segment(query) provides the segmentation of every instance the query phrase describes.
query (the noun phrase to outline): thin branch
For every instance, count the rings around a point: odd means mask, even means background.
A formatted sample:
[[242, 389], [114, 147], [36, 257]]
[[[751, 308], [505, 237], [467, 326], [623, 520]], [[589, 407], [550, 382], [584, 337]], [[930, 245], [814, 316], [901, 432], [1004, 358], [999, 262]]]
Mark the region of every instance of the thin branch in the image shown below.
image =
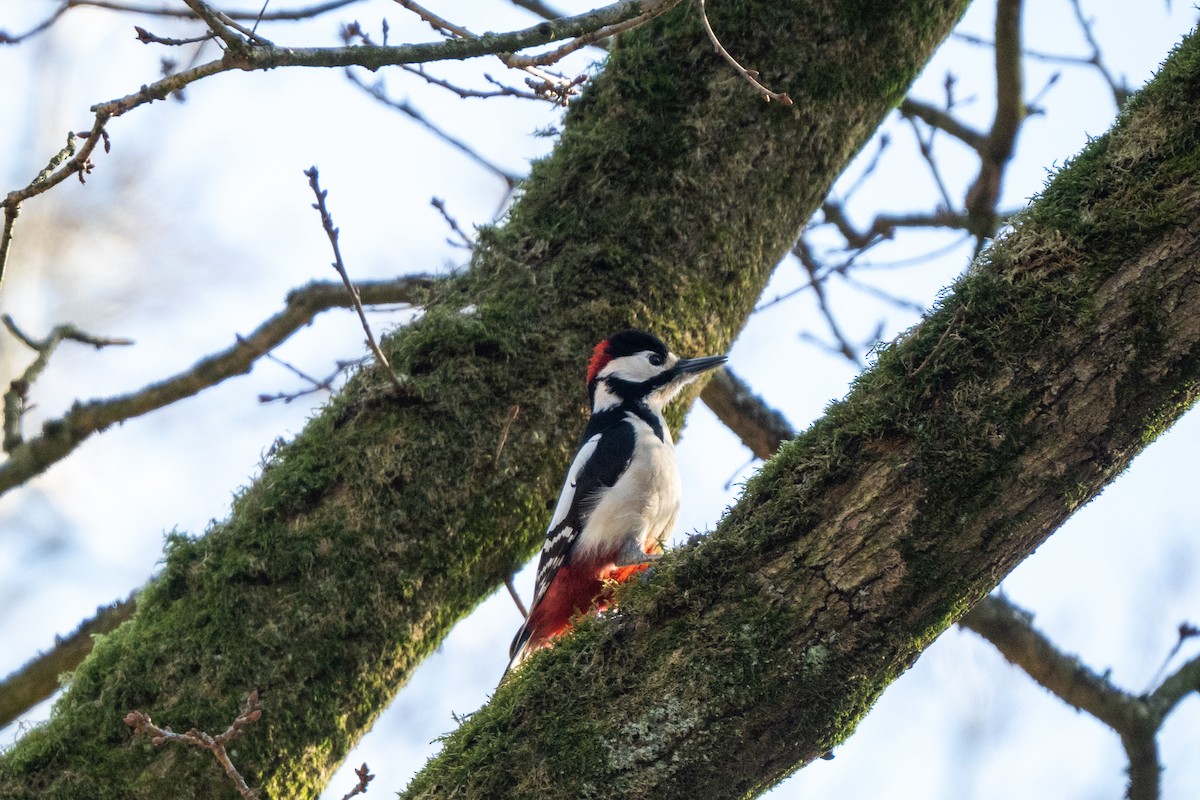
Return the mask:
[[520, 180], [519, 176], [509, 172], [485, 158], [465, 142], [444, 130], [431, 121], [421, 112], [406, 101], [395, 101], [387, 95], [382, 79], [372, 85], [368, 85], [352, 72], [347, 70], [347, 78], [362, 90], [381, 103], [404, 114], [423, 126], [441, 140], [465, 155], [476, 163], [503, 180], [511, 191]]
[[541, 100], [545, 99], [538, 95], [505, 85], [488, 75], [484, 75], [485, 80], [498, 88], [494, 90], [477, 90], [460, 87], [430, 74], [419, 66], [401, 65], [402, 69], [418, 76], [430, 84], [447, 90], [464, 99], [485, 99], [503, 96], [510, 96], [524, 99]]
[[[45, 422], [40, 435], [26, 440], [12, 451], [8, 460], [0, 464], [0, 494], [20, 485], [64, 458], [90, 436], [111, 426], [164, 407], [216, 385], [233, 376], [247, 373], [258, 359], [305, 326], [320, 312], [333, 308], [348, 308], [353, 304], [341, 282], [315, 282], [290, 292], [283, 310], [267, 320], [246, 337], [239, 337], [233, 346], [204, 358], [185, 371], [132, 393], [107, 399], [74, 404], [68, 412], [59, 418]], [[433, 285], [433, 279], [426, 276], [408, 276], [393, 280], [364, 282], [356, 285], [361, 298], [365, 304], [416, 303]]]
[[[167, 46], [182, 46], [204, 42], [217, 38], [215, 33], [209, 32], [200, 36], [184, 38], [174, 38], [157, 36], [140, 26], [133, 26], [139, 42], [146, 44], [157, 44]], [[164, 74], [170, 74], [175, 65], [171, 61], [171, 70], [164, 69]]]
[[1132, 715], [1134, 698], [1111, 683], [1107, 676], [1098, 674], [1081, 663], [1076, 657], [1064, 654], [1047, 638], [1032, 626], [1032, 616], [1000, 595], [991, 595], [982, 599], [960, 620], [960, 624], [978, 634], [995, 646], [1008, 661], [1019, 667], [1039, 684], [1073, 707], [1087, 712], [1115, 730], [1123, 729]]
[[369, 346], [376, 358], [377, 364], [381, 370], [385, 372], [397, 393], [401, 395], [406, 394], [406, 389], [399, 376], [392, 369], [386, 356], [380, 348], [368, 323], [359, 292], [351, 281], [341, 255], [339, 241], [339, 230], [334, 226], [332, 218], [325, 201], [328, 193], [320, 188], [318, 169], [314, 166], [303, 172], [309, 179], [309, 184], [315, 195], [317, 202], [312, 205], [319, 212], [323, 227], [330, 241], [334, 257], [333, 268], [337, 271], [343, 282], [358, 315]]
[[517, 69], [527, 69], [556, 63], [568, 55], [586, 47], [592, 46], [639, 26], [657, 17], [677, 4], [674, 0], [656, 0], [642, 4], [644, 11], [636, 16], [609, 24], [578, 36], [556, 49], [534, 56], [522, 56], [514, 54], [502, 54], [501, 59], [506, 66]]
[[1157, 716], [1164, 717], [1169, 714], [1180, 701], [1189, 694], [1200, 691], [1200, 655], [1188, 661], [1178, 670], [1163, 681], [1157, 689], [1153, 691], [1147, 699], [1147, 703], [1153, 708]]
[[1126, 83], [1115, 79], [1103, 62], [1101, 48], [1094, 35], [1093, 22], [1085, 17], [1081, 4], [1078, 0], [1071, 0], [1071, 5], [1085, 38], [1092, 50], [1092, 55], [1084, 62], [1093, 66], [1101, 75], [1109, 86], [1115, 103], [1119, 110], [1132, 93]]
[[858, 366], [862, 365], [858, 352], [843, 333], [834, 316], [824, 290], [823, 282], [818, 275], [819, 266], [813, 257], [805, 239], [801, 237], [792, 250], [810, 277], [809, 283], [817, 300], [818, 307], [837, 343], [833, 351], [843, 356]]
[[93, 617], [83, 622], [68, 636], [56, 639], [54, 646], [48, 651], [37, 656], [0, 682], [0, 728], [5, 727], [30, 708], [53, 695], [60, 688], [60, 676], [74, 670], [92, 650], [95, 635], [108, 633], [133, 616], [136, 606], [134, 594], [125, 599], [99, 608]]
[[209, 750], [245, 800], [256, 800], [259, 794], [249, 787], [229, 758], [226, 744], [240, 736], [246, 728], [263, 717], [257, 689], [248, 695], [240, 713], [225, 731], [220, 734], [213, 736], [194, 728], [182, 734], [155, 725], [147, 714], [136, 710], [128, 713], [124, 718], [125, 724], [132, 728], [135, 735], [147, 735], [156, 748], [168, 742], [174, 742]]
[[512, 0], [513, 4], [525, 9], [544, 19], [549, 20], [560, 18], [563, 14], [540, 0]]
[[[550, 100], [564, 106], [568, 104], [568, 100], [577, 93], [577, 87], [585, 81], [587, 76], [583, 75], [571, 79], [541, 71], [538, 67], [555, 63], [576, 50], [638, 26], [662, 13], [658, 6], [675, 4], [676, 0], [652, 0], [644, 12], [613, 24], [606, 25], [580, 35], [555, 50], [529, 57], [519, 55], [515, 53], [499, 53], [500, 60], [508, 67], [528, 72], [533, 78], [525, 80], [537, 97]], [[479, 38], [469, 30], [445, 19], [411, 0], [393, 0], [398, 4], [415, 13], [436, 31], [446, 36], [467, 39]]]
[[826, 201], [821, 208], [825, 222], [833, 225], [849, 246], [858, 250], [867, 248], [881, 240], [894, 238], [896, 231], [903, 228], [933, 228], [966, 229], [967, 216], [963, 213], [940, 209], [930, 213], [890, 214], [880, 213], [865, 230], [860, 231], [854, 228], [840, 203]]
[[368, 784], [376, 777], [369, 770], [367, 763], [364, 762], [360, 767], [355, 769], [354, 771], [359, 780], [358, 784], [343, 796], [342, 800], [347, 800], [361, 794], [365, 794], [368, 790]]
[[[163, 78], [126, 96], [92, 106], [95, 119], [82, 147], [69, 150], [69, 160], [52, 163], [52, 169], [23, 188], [10, 192], [0, 203], [5, 211], [4, 231], [0, 243], [0, 281], [9, 256], [14, 222], [22, 202], [46, 191], [72, 176], [82, 177], [92, 169], [90, 155], [101, 140], [108, 150], [106, 126], [109, 121], [143, 105], [177, 94], [190, 84], [212, 75], [235, 70], [252, 71], [289, 67], [340, 67], [359, 66], [374, 70], [384, 66], [426, 63], [441, 60], [460, 60], [478, 56], [510, 54], [523, 49], [565, 39], [574, 39], [636, 19], [645, 21], [644, 4], [629, 0], [622, 1], [575, 16], [544, 22], [530, 28], [504, 33], [490, 33], [468, 38], [459, 37], [439, 42], [370, 47], [310, 48], [277, 47], [269, 44], [227, 50], [221, 58]], [[655, 17], [673, 8], [681, 0], [658, 0], [653, 5]]]
[[513, 582], [512, 576], [505, 577], [505, 585], [514, 603], [524, 619], [528, 619], [528, 611], [517, 591]]
[[436, 197], [431, 199], [431, 204], [441, 215], [453, 232], [459, 237], [462, 245], [468, 249], [473, 249], [475, 245], [474, 240], [465, 233], [455, 218], [450, 215], [443, 199]]
[[1171, 661], [1178, 653], [1186, 641], [1195, 637], [1200, 636], [1200, 628], [1188, 622], [1182, 622], [1178, 628], [1178, 636], [1176, 642], [1168, 653], [1159, 669], [1154, 676], [1150, 683], [1151, 686], [1157, 685], [1165, 672]]
[[903, 100], [898, 109], [900, 114], [905, 118], [916, 117], [931, 127], [945, 132], [970, 147], [981, 155], [985, 152], [988, 137], [956, 119], [947, 111], [920, 100], [909, 97]]
[[217, 11], [209, 6], [201, 0], [182, 0], [194, 14], [205, 22], [213, 33], [224, 42], [229, 49], [235, 52], [243, 51], [247, 43], [228, 26]]
[[923, 134], [914, 117], [905, 117], [912, 127], [917, 142], [920, 155], [928, 167], [942, 200], [945, 209], [952, 209], [955, 204], [950, 194], [933, 153], [933, 139], [937, 128], [931, 128], [928, 137]]
[[69, 340], [87, 344], [99, 349], [108, 346], [123, 346], [132, 345], [134, 341], [123, 338], [102, 338], [85, 333], [73, 325], [68, 324], [56, 326], [44, 340], [34, 340], [17, 327], [11, 316], [4, 314], [0, 319], [9, 332], [39, 354], [18, 379], [13, 380], [3, 398], [3, 450], [9, 453], [23, 442], [21, 423], [27, 404], [29, 390], [48, 364], [50, 358], [61, 342]]
[[19, 44], [25, 40], [43, 32], [49, 28], [70, 9], [72, 3], [68, 1], [63, 3], [44, 20], [22, 34], [12, 34], [5, 30], [0, 30], [0, 45], [7, 44]]
[[292, 392], [282, 392], [275, 394], [260, 394], [257, 399], [261, 403], [266, 404], [282, 400], [286, 404], [305, 396], [321, 391], [332, 392], [334, 388], [334, 381], [341, 375], [351, 368], [365, 363], [365, 359], [353, 360], [340, 360], [335, 362], [335, 369], [323, 379], [314, 378], [285, 360], [279, 358], [270, 353], [265, 353], [262, 357], [281, 366], [309, 384], [307, 388]]
[[705, 0], [697, 0], [702, 24], [708, 36], [716, 51], [748, 82], [768, 101], [774, 100], [782, 105], [789, 106], [794, 103], [786, 93], [776, 93], [769, 89], [758, 80], [760, 74], [755, 70], [745, 68], [731, 55], [721, 43], [713, 29], [706, 13]]
[[462, 27], [450, 22], [411, 0], [393, 0], [399, 5], [413, 12], [432, 27], [436, 32], [463, 38], [474, 38], [474, 34]]

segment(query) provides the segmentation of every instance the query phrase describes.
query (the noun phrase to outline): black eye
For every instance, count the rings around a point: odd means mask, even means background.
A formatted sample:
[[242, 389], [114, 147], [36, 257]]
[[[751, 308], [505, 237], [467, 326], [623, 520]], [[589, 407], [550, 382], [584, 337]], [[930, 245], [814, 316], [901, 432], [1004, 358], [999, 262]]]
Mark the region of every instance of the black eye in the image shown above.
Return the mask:
[[647, 357], [650, 363], [655, 366], [661, 366], [664, 361], [663, 357], [655, 353], [650, 353]]

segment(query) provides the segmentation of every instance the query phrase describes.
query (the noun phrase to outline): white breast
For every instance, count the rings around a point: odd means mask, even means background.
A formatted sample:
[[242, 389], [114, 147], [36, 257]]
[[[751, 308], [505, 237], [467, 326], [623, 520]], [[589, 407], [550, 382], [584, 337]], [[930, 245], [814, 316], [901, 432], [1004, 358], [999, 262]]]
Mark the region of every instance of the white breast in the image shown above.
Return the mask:
[[659, 440], [649, 425], [631, 413], [627, 418], [635, 429], [636, 443], [634, 458], [615, 484], [592, 511], [583, 530], [573, 558], [588, 559], [596, 557], [605, 558], [615, 554], [627, 538], [636, 538], [645, 552], [657, 552], [675, 528], [681, 497], [681, 483], [669, 430], [662, 422], [665, 441]]

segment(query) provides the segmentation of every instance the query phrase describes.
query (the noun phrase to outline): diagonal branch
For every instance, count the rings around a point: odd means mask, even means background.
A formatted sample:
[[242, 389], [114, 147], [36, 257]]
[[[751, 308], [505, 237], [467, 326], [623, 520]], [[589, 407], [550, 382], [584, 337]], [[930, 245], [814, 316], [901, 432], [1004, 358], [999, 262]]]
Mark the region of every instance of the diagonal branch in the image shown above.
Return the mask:
[[700, 398], [722, 423], [738, 436], [746, 447], [759, 458], [765, 461], [773, 455], [782, 443], [795, 437], [795, 433], [782, 414], [769, 406], [739, 377], [723, 366], [715, 371], [701, 392]]
[[[333, 308], [351, 308], [352, 302], [342, 283], [314, 282], [289, 293], [284, 310], [268, 319], [246, 337], [238, 337], [236, 343], [225, 350], [202, 359], [190, 368], [176, 375], [127, 395], [75, 404], [64, 416], [45, 422], [41, 434], [22, 442], [12, 450], [7, 461], [0, 465], [0, 494], [18, 486], [64, 458], [90, 436], [112, 425], [140, 416], [196, 394], [234, 376], [247, 373], [258, 359], [310, 322], [320, 312]], [[366, 304], [418, 302], [433, 285], [432, 279], [424, 276], [409, 276], [389, 281], [362, 282], [356, 286]]]

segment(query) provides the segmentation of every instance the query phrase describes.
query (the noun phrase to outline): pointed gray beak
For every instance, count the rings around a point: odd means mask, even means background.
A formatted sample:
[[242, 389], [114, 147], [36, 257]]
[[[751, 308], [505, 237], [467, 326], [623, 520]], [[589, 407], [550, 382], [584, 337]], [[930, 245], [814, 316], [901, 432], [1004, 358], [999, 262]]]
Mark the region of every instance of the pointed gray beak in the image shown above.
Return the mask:
[[713, 369], [727, 362], [727, 356], [711, 356], [689, 359], [680, 359], [671, 370], [677, 378], [686, 377], [690, 378], [698, 375], [703, 372]]

